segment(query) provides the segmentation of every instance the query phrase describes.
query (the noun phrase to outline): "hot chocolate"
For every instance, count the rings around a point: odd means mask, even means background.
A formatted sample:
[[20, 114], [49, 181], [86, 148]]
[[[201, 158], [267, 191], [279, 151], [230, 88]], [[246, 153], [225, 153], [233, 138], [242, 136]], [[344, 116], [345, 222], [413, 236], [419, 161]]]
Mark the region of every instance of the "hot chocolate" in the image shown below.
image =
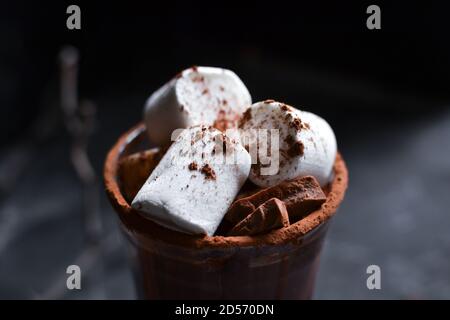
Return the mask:
[[[246, 298], [250, 299], [269, 298], [302, 299], [311, 297], [322, 244], [329, 221], [343, 199], [348, 181], [347, 170], [343, 159], [336, 151], [336, 142], [330, 126], [319, 117], [273, 100], [268, 100], [244, 107], [220, 102], [221, 116], [178, 115], [188, 127], [171, 135], [172, 144], [160, 142], [159, 148], [138, 147], [142, 142], [157, 137], [166, 139], [155, 133], [155, 127], [149, 133], [148, 114], [158, 115], [156, 111], [172, 101], [174, 109], [180, 101], [189, 106], [189, 112], [200, 112], [217, 97], [211, 93], [222, 95], [226, 91], [230, 101], [243, 103], [251, 97], [235, 74], [215, 72], [213, 77], [206, 73], [209, 69], [196, 68], [181, 74], [164, 87], [172, 93], [175, 100], [165, 99], [158, 93], [145, 108], [147, 124], [140, 124], [122, 136], [108, 154], [104, 174], [107, 193], [120, 218], [125, 233], [131, 241], [137, 268], [137, 285], [144, 298], [218, 298]], [[261, 144], [261, 131], [276, 134]], [[208, 123], [189, 126], [189, 118]], [[204, 96], [205, 89], [210, 96], [201, 98], [202, 103], [195, 103], [199, 95]], [[218, 129], [213, 127], [218, 121], [228, 123]], [[230, 115], [234, 120], [224, 117], [223, 113]], [[176, 85], [184, 76], [183, 85]], [[223, 132], [225, 128], [238, 130]], [[200, 87], [196, 82], [202, 78]]]

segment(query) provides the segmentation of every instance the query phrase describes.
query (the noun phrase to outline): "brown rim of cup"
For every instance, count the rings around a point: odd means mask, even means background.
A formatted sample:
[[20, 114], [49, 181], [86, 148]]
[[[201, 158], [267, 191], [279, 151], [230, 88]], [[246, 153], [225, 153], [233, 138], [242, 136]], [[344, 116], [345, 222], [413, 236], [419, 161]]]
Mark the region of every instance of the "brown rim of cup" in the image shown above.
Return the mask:
[[119, 159], [127, 144], [137, 137], [145, 129], [142, 123], [135, 126], [121, 136], [107, 155], [104, 167], [104, 182], [107, 194], [114, 208], [117, 212], [126, 232], [140, 238], [161, 241], [171, 244], [187, 247], [202, 248], [241, 247], [282, 244], [290, 242], [298, 243], [303, 236], [333, 216], [344, 197], [348, 182], [348, 172], [342, 156], [338, 153], [334, 164], [334, 177], [329, 189], [326, 202], [322, 204], [321, 208], [313, 212], [290, 226], [272, 231], [268, 233], [254, 236], [220, 236], [190, 235], [168, 229], [142, 216], [128, 204], [121, 192], [117, 177]]

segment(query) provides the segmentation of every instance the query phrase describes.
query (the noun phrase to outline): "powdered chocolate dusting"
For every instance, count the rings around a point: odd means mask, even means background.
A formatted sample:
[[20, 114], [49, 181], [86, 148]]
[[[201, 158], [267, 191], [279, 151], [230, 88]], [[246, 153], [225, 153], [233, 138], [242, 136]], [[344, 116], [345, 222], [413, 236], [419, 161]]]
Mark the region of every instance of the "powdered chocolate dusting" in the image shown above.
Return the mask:
[[205, 179], [210, 180], [214, 180], [216, 179], [216, 175], [215, 172], [209, 164], [205, 164], [201, 169], [201, 173], [205, 175]]
[[289, 107], [285, 104], [281, 104], [280, 107], [283, 111], [289, 111]]
[[189, 167], [188, 165], [189, 170], [193, 171], [197, 170], [198, 166], [196, 162], [193, 162], [189, 164]]
[[295, 118], [290, 124], [290, 126], [295, 128], [298, 132], [299, 131], [302, 129], [302, 123], [300, 119], [299, 118]]

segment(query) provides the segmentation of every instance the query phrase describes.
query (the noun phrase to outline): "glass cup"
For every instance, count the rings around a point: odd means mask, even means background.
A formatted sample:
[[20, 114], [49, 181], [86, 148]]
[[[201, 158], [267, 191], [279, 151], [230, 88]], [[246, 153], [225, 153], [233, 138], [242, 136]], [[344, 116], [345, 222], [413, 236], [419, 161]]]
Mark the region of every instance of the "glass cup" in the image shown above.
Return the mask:
[[105, 164], [104, 177], [107, 194], [120, 219], [121, 226], [130, 244], [130, 252], [135, 275], [138, 297], [146, 299], [309, 299], [313, 296], [314, 284], [319, 264], [321, 248], [328, 228], [330, 219], [336, 211], [344, 196], [348, 181], [348, 175], [344, 160], [338, 154], [334, 167], [334, 177], [327, 189], [327, 200], [319, 209], [286, 228], [279, 229], [263, 235], [234, 237], [191, 235], [169, 230], [143, 217], [130, 207], [121, 192], [118, 177], [118, 162], [120, 158], [142, 148], [142, 143], [145, 139], [145, 130], [142, 124], [133, 128], [122, 136], [108, 154]]

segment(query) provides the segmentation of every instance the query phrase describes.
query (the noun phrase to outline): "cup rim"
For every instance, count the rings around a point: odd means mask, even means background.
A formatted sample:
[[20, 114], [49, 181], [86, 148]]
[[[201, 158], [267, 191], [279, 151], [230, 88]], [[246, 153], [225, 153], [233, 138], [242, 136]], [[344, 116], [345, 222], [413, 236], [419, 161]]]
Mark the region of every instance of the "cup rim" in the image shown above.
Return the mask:
[[146, 129], [143, 123], [139, 123], [121, 135], [114, 145], [109, 151], [105, 160], [103, 176], [107, 196], [118, 215], [126, 232], [143, 241], [149, 240], [165, 242], [169, 244], [186, 247], [201, 248], [246, 247], [250, 246], [275, 245], [302, 241], [303, 236], [330, 219], [335, 213], [344, 198], [348, 183], [348, 171], [344, 160], [338, 151], [333, 168], [334, 175], [327, 198], [320, 208], [298, 221], [285, 228], [274, 230], [266, 234], [251, 236], [220, 236], [192, 235], [179, 232], [168, 229], [139, 214], [136, 210], [131, 207], [125, 199], [120, 189], [117, 174], [119, 163], [119, 159], [126, 146]]

